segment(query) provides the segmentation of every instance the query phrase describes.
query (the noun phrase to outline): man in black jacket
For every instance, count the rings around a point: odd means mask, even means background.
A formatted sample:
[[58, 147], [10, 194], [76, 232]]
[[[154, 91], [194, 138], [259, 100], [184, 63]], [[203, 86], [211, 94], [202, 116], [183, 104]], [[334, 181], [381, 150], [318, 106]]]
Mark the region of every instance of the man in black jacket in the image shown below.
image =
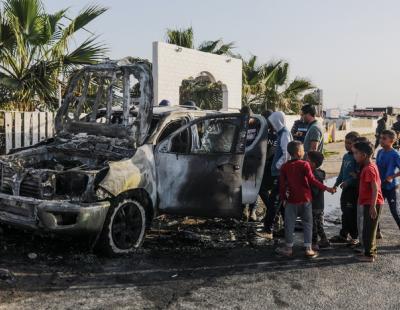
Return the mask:
[[396, 139], [397, 137], [395, 144], [392, 146], [396, 149], [399, 149], [400, 145], [399, 146], [400, 130], [400, 114], [398, 114], [396, 119], [398, 120], [392, 125], [392, 130], [394, 130], [396, 134]]
[[383, 131], [387, 129], [387, 115], [388, 114], [384, 113], [381, 119], [378, 120], [377, 125], [375, 136], [376, 137], [375, 150], [380, 144], [380, 136]]
[[291, 134], [292, 134], [294, 140], [297, 140], [303, 143], [304, 141], [304, 139], [307, 133], [308, 128], [308, 124], [301, 118], [297, 120], [296, 120], [293, 125], [291, 130]]

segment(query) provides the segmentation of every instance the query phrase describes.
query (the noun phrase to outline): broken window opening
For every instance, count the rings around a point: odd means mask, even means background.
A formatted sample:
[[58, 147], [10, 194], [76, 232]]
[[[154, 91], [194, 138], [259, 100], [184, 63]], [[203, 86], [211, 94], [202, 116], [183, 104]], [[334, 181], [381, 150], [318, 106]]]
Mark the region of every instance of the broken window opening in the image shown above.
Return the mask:
[[[210, 154], [233, 153], [242, 152], [245, 146], [240, 143], [240, 147], [236, 147], [238, 139], [243, 139], [240, 135], [241, 131], [241, 119], [236, 117], [228, 118], [206, 119], [191, 126], [181, 131], [179, 131], [170, 138], [168, 148], [166, 144], [161, 146], [161, 152], [167, 152], [185, 154]], [[175, 122], [170, 124], [172, 130], [174, 126], [179, 127]], [[160, 136], [159, 141], [163, 140], [164, 136]]]
[[[140, 89], [138, 80], [127, 70], [124, 73], [120, 71], [114, 72], [109, 71], [93, 72], [86, 72], [78, 81], [73, 91], [74, 98], [68, 108], [69, 116], [73, 116], [73, 121], [94, 122], [99, 123], [132, 125], [136, 116], [136, 112], [132, 113], [135, 109], [135, 104], [140, 101], [136, 96], [140, 95]], [[125, 121], [124, 120], [124, 101], [126, 102]], [[126, 83], [126, 91], [124, 88], [124, 83]], [[127, 96], [125, 101], [123, 96]]]
[[230, 118], [226, 119], [216, 119], [206, 120], [193, 126], [192, 125], [192, 130], [198, 138], [197, 143], [192, 145], [192, 153], [229, 153], [234, 152], [235, 143], [240, 126], [240, 122], [235, 118]]
[[157, 138], [157, 143], [161, 142], [162, 141], [180, 128], [185, 125], [188, 121], [187, 119], [181, 119], [177, 120], [174, 120], [170, 122], [165, 126], [160, 135], [158, 139]]

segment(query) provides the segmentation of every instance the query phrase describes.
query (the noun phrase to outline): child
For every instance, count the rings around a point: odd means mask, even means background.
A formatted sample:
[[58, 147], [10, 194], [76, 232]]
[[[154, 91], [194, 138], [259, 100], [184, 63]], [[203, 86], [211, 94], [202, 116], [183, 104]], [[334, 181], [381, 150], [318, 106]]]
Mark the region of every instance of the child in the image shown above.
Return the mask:
[[[363, 218], [364, 216], [363, 211], [364, 211], [362, 206], [358, 204], [358, 193], [359, 187], [358, 187], [361, 170], [361, 168], [357, 163], [356, 168], [356, 173], [352, 173], [352, 174], [357, 180], [357, 227], [359, 244], [354, 247], [355, 251], [359, 253], [363, 253], [363, 239], [362, 235], [363, 229]], [[354, 145], [359, 142], [367, 143], [371, 143], [370, 142], [366, 137], [361, 136], [357, 138], [354, 141], [352, 148], [352, 152], [354, 155], [355, 150]], [[378, 222], [378, 225], [376, 237], [378, 239], [382, 239], [382, 234], [380, 230], [380, 225]]]
[[396, 169], [400, 169], [400, 156], [399, 152], [392, 147], [396, 140], [396, 133], [391, 130], [384, 130], [381, 134], [380, 140], [380, 144], [382, 148], [377, 155], [376, 163], [378, 167], [380, 176], [382, 183], [382, 192], [383, 196], [388, 202], [391, 213], [400, 230], [400, 216], [398, 192], [397, 188], [399, 183], [396, 178], [400, 176], [400, 172], [396, 173]]
[[350, 234], [350, 245], [355, 246], [358, 244], [357, 215], [358, 185], [357, 179], [355, 176], [357, 173], [357, 165], [354, 158], [352, 150], [352, 145], [359, 136], [358, 132], [349, 132], [345, 137], [345, 148], [347, 152], [343, 157], [341, 168], [338, 176], [334, 185], [334, 188], [341, 187], [342, 189], [340, 200], [342, 215], [342, 228], [338, 236], [331, 238], [331, 241], [335, 243], [346, 243]]
[[280, 197], [285, 206], [285, 247], [277, 248], [276, 252], [280, 255], [285, 256], [291, 256], [293, 253], [293, 236], [297, 215], [301, 216], [303, 225], [305, 253], [306, 257], [312, 258], [318, 255], [312, 248], [312, 207], [311, 203], [312, 199], [310, 184], [315, 186], [322, 191], [326, 190], [333, 193], [335, 189], [327, 187], [314, 178], [310, 165], [307, 161], [301, 160], [304, 156], [304, 149], [302, 143], [298, 141], [293, 141], [288, 144], [287, 150], [291, 157], [291, 160], [284, 164], [281, 168], [279, 183], [279, 189]]
[[362, 232], [364, 251], [364, 256], [359, 257], [360, 261], [369, 262], [374, 262], [375, 258], [377, 254], [376, 239], [377, 228], [382, 206], [384, 201], [381, 189], [381, 183], [377, 166], [371, 161], [374, 151], [372, 144], [368, 142], [356, 142], [353, 147], [355, 160], [360, 165], [361, 169], [358, 204], [363, 208], [363, 232]]
[[[311, 186], [312, 194], [312, 210], [313, 222], [312, 247], [314, 251], [318, 251], [320, 247], [321, 248], [326, 248], [330, 247], [330, 243], [326, 236], [324, 229], [324, 192], [315, 186]], [[308, 159], [314, 175], [317, 180], [323, 183], [325, 179], [325, 171], [319, 168], [323, 164], [324, 157], [322, 153], [315, 151], [309, 151], [307, 155]], [[321, 239], [318, 245], [318, 236]]]

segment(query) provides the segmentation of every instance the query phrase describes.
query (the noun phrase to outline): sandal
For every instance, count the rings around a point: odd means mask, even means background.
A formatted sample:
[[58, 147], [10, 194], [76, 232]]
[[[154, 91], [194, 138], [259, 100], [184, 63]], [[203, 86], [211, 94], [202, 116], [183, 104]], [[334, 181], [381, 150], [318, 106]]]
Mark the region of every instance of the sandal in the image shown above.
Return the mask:
[[319, 256], [319, 253], [311, 249], [307, 249], [305, 252], [306, 259], [307, 258], [315, 258]]
[[351, 239], [349, 242], [348, 247], [352, 248], [353, 249], [359, 246], [360, 243], [358, 239]]

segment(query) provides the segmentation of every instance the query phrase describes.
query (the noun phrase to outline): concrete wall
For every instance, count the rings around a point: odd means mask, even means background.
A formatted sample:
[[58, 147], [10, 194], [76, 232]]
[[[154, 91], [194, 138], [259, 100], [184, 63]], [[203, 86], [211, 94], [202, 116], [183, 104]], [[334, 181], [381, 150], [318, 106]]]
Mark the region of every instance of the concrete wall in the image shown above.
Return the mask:
[[324, 123], [326, 130], [325, 138], [326, 142], [332, 142], [343, 141], [347, 133], [351, 131], [355, 131], [362, 135], [367, 135], [374, 134], [377, 126], [377, 119], [350, 118], [345, 120], [325, 120]]
[[223, 110], [237, 110], [241, 108], [242, 74], [242, 61], [234, 58], [206, 53], [191, 49], [184, 48], [161, 42], [153, 42], [153, 69], [154, 91], [154, 103], [158, 104], [161, 100], [166, 99], [170, 101], [172, 105], [179, 105], [179, 89], [183, 80], [190, 78], [195, 78], [202, 74], [206, 74], [215, 82], [219, 81], [223, 83]]

